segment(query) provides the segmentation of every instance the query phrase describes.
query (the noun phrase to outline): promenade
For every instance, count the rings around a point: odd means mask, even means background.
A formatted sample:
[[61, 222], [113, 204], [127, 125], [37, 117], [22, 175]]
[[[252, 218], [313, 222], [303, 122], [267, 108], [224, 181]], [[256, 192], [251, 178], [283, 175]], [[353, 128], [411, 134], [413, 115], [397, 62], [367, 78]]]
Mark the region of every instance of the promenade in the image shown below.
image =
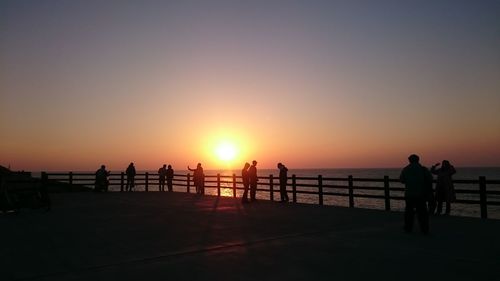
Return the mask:
[[373, 210], [298, 204], [283, 204], [265, 201], [242, 205], [238, 198], [205, 196], [183, 193], [137, 192], [131, 193], [100, 193], [82, 192], [53, 194], [53, 211], [22, 209], [20, 214], [0, 214], [0, 280], [244, 280], [497, 280], [500, 275], [500, 220], [487, 220], [459, 217], [431, 217], [431, 235], [425, 236], [420, 233], [417, 224], [412, 235], [402, 232], [402, 213]]

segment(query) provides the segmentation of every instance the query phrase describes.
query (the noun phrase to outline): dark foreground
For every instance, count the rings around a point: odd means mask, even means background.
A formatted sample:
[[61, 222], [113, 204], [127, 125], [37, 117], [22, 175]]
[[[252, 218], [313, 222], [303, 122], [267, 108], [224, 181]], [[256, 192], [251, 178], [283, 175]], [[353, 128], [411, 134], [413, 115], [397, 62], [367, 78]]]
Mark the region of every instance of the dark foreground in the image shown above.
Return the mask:
[[151, 192], [147, 193], [70, 193], [53, 195], [53, 211], [23, 210], [18, 214], [0, 215], [0, 280], [246, 280], [494, 280], [500, 279], [500, 221], [453, 217], [437, 217], [431, 219], [431, 235], [425, 236], [420, 234], [417, 226], [413, 234], [403, 234], [401, 213], [309, 205], [287, 205], [266, 201], [243, 205], [234, 198], [198, 197], [192, 194]]

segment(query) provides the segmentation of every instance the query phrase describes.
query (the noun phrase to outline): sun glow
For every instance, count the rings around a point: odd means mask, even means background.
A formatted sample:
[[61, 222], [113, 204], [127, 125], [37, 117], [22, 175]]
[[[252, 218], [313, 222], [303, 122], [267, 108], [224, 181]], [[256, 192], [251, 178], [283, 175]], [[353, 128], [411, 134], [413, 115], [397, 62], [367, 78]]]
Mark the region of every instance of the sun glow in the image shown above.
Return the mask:
[[227, 162], [234, 160], [237, 154], [237, 150], [234, 144], [227, 142], [220, 142], [222, 143], [218, 144], [215, 150], [215, 153], [220, 160]]

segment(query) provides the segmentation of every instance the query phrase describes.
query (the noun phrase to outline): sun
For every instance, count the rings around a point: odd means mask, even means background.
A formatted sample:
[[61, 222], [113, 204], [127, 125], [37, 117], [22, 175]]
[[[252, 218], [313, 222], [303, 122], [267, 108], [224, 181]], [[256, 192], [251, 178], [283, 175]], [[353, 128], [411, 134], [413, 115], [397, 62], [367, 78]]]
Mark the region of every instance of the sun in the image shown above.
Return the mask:
[[227, 162], [234, 160], [237, 154], [237, 150], [235, 145], [229, 142], [222, 142], [217, 145], [217, 146], [215, 150], [215, 153], [220, 160]]

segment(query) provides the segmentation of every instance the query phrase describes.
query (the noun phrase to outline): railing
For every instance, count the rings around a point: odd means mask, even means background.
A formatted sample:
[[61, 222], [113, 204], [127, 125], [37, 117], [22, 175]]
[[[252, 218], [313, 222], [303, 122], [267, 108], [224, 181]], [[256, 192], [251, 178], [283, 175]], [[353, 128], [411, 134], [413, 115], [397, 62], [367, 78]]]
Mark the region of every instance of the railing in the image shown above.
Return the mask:
[[[292, 193], [292, 202], [297, 203], [297, 195], [317, 196], [317, 203], [322, 206], [325, 202], [325, 198], [340, 197], [348, 198], [348, 207], [355, 208], [355, 199], [382, 199], [385, 210], [390, 211], [392, 201], [404, 201], [404, 188], [398, 179], [390, 178], [386, 175], [382, 178], [355, 178], [351, 176], [344, 178], [327, 178], [320, 175], [316, 177], [298, 177], [292, 174], [287, 183], [287, 192]], [[475, 186], [475, 188], [456, 188], [455, 193], [464, 195], [462, 199], [456, 199], [454, 203], [475, 205], [479, 206], [481, 218], [488, 218], [488, 206], [500, 206], [500, 189], [494, 190], [487, 190], [487, 185], [500, 185], [500, 180], [487, 180], [484, 176], [474, 180], [454, 180], [455, 184], [470, 186]], [[243, 191], [243, 186], [240, 175], [205, 175], [205, 188], [217, 190], [217, 196], [221, 196], [221, 189], [232, 191], [227, 196], [237, 197], [237, 191]], [[95, 181], [95, 173], [48, 173], [42, 172], [42, 175], [46, 175], [49, 181], [67, 182], [70, 186], [77, 185], [93, 186]], [[279, 179], [271, 174], [264, 177], [260, 175], [257, 191], [260, 196], [268, 196], [269, 200], [274, 201], [275, 193], [279, 193]], [[157, 173], [138, 173], [135, 178], [135, 185], [144, 186], [144, 191], [159, 190], [159, 177]], [[173, 181], [174, 191], [184, 191], [190, 193], [193, 186], [193, 176], [189, 174], [175, 174]], [[110, 173], [109, 178], [109, 185], [111, 190], [115, 187], [119, 187], [119, 191], [125, 191], [126, 179], [125, 173]]]

